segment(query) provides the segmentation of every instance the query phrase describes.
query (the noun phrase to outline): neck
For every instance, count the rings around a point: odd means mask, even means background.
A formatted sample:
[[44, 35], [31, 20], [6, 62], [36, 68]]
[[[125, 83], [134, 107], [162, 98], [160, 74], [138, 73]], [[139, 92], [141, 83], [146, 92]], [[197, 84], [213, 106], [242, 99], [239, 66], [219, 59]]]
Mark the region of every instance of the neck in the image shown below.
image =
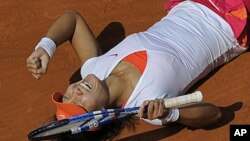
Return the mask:
[[121, 76], [120, 76], [116, 74], [117, 75], [111, 75], [107, 78], [106, 83], [109, 89], [109, 100], [108, 107], [111, 108], [118, 108], [122, 106], [120, 104], [122, 100], [122, 96], [124, 91], [124, 87], [125, 87], [127, 86], [120, 87], [123, 86], [119, 84], [121, 84], [120, 80]]
[[108, 85], [110, 97], [108, 107], [111, 108], [111, 107], [114, 108], [114, 107], [119, 108], [126, 102], [131, 95], [138, 82], [140, 78], [141, 74], [135, 66], [129, 63], [125, 62], [120, 62], [115, 68], [107, 79], [106, 82], [107, 87]]

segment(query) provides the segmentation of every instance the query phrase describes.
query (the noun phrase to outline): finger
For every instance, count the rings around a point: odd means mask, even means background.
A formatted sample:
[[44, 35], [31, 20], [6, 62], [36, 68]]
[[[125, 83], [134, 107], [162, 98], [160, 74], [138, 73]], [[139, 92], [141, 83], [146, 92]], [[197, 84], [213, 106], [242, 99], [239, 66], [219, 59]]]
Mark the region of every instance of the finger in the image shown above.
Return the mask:
[[158, 117], [159, 115], [159, 101], [160, 103], [159, 99], [155, 99], [157, 100], [154, 100], [153, 107], [154, 105], [153, 117], [151, 118], [155, 118], [154, 119]]
[[41, 67], [44, 75], [46, 73], [48, 66], [49, 59], [48, 56], [42, 56], [41, 60], [42, 58], [41, 65]]
[[35, 64], [41, 61], [40, 60], [38, 57], [31, 57], [33, 56], [30, 57], [26, 60], [27, 64]]
[[33, 74], [31, 75], [36, 75], [37, 74], [37, 70], [35, 69], [29, 69], [27, 70]]
[[33, 69], [37, 69], [41, 68], [41, 63], [37, 62], [39, 63], [31, 64], [32, 63], [27, 63], [27, 68]]
[[148, 104], [150, 102], [147, 100], [142, 103], [144, 104], [141, 104], [138, 114], [138, 116], [142, 118], [143, 116], [144, 118], [144, 114], [145, 108]]
[[40, 75], [44, 74], [43, 69], [41, 68], [39, 69], [38, 69], [36, 73], [38, 74], [42, 74]]
[[41, 73], [44, 74], [46, 73], [47, 69], [47, 67], [43, 67], [42, 69], [41, 67]]
[[41, 78], [41, 74], [32, 74], [35, 79], [40, 79]]
[[164, 110], [165, 108], [163, 104], [163, 100], [161, 98], [159, 101], [159, 108], [158, 113], [158, 117], [161, 118], [165, 115]]
[[43, 74], [41, 69], [36, 70], [38, 69], [28, 69], [28, 71], [32, 73], [34, 75], [40, 74], [41, 76]]
[[148, 110], [147, 113], [147, 118], [151, 120], [152, 119], [153, 119], [154, 105], [154, 104], [153, 100], [149, 100], [151, 101], [149, 102], [147, 110]]

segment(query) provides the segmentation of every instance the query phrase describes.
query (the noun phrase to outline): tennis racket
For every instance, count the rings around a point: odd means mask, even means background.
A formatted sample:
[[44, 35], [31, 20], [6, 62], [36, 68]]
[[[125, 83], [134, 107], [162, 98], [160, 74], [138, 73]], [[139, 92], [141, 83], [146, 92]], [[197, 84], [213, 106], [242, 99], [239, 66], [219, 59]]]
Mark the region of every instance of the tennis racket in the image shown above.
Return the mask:
[[[90, 112], [80, 115], [72, 116], [72, 117], [61, 120], [55, 121], [53, 122], [36, 129], [30, 132], [28, 135], [29, 140], [33, 141], [38, 140], [44, 140], [58, 138], [67, 135], [75, 134], [81, 132], [85, 131], [102, 126], [116, 119], [120, 119], [130, 115], [136, 115], [138, 112], [140, 107], [131, 107], [133, 108], [113, 109], [104, 109], [92, 112]], [[203, 97], [201, 92], [200, 91], [196, 91], [196, 92], [189, 94], [172, 98], [164, 100], [164, 104], [165, 108], [177, 107], [180, 106], [191, 103], [203, 101], [202, 100]]]

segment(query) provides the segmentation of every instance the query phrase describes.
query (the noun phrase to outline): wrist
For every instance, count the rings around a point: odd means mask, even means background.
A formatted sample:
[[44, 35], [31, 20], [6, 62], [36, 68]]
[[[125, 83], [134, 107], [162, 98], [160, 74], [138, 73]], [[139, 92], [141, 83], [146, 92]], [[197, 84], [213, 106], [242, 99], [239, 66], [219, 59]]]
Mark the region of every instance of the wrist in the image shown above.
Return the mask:
[[35, 48], [36, 51], [38, 48], [43, 48], [49, 56], [51, 58], [56, 50], [56, 46], [55, 42], [51, 39], [47, 37], [43, 37], [40, 41]]
[[176, 122], [179, 118], [180, 112], [178, 108], [176, 107], [172, 108], [169, 109], [169, 113], [165, 118], [161, 119], [162, 121], [162, 125], [166, 124], [170, 122]]

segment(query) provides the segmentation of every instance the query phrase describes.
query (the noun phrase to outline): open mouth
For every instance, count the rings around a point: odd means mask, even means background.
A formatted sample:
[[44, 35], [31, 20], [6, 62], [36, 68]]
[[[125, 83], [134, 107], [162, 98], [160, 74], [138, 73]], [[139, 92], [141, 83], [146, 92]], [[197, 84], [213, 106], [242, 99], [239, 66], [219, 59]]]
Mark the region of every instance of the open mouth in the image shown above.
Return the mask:
[[80, 86], [86, 90], [87, 92], [91, 92], [92, 91], [92, 87], [89, 83], [85, 82], [81, 82], [80, 85]]

